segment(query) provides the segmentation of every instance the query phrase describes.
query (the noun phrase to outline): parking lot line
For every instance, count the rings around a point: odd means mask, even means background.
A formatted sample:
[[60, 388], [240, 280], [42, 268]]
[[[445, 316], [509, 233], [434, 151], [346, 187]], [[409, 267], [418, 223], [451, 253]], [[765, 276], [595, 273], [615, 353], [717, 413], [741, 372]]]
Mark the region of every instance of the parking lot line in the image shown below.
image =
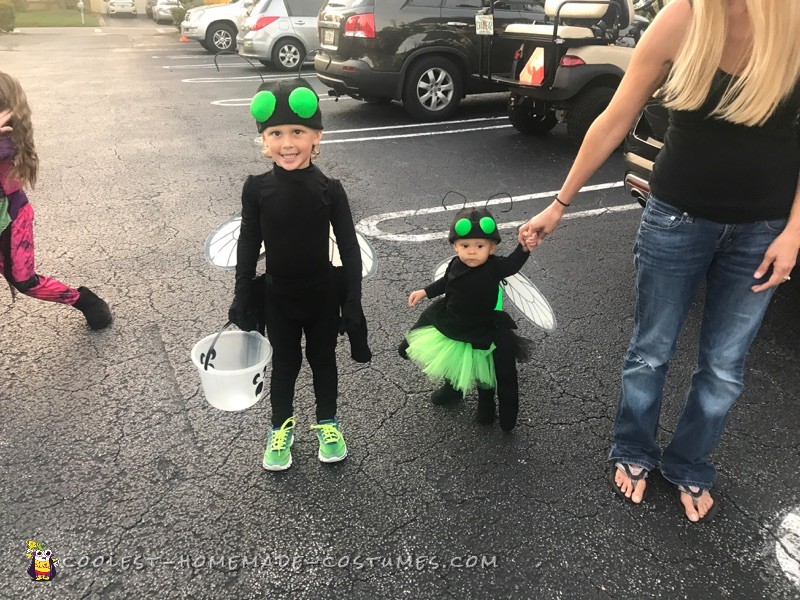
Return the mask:
[[[379, 225], [385, 221], [458, 210], [467, 207], [481, 207], [509, 203], [509, 198], [505, 197], [487, 201], [483, 200], [460, 204], [391, 212], [384, 213], [362, 219], [356, 224], [356, 228], [362, 235], [391, 241], [406, 242], [420, 242], [448, 238], [449, 230], [420, 234], [402, 234], [388, 233], [381, 230]], [[565, 214], [562, 218], [567, 220], [628, 211], [642, 207], [637, 203], [627, 204], [588, 210]], [[558, 190], [541, 192], [512, 197], [513, 203], [544, 198], [552, 198], [557, 194]], [[584, 186], [579, 193], [624, 187], [623, 181]], [[499, 229], [509, 229], [518, 227], [526, 221], [511, 221], [497, 225]]]
[[357, 142], [397, 139], [419, 137], [423, 137], [461, 133], [473, 132], [513, 127], [511, 124], [500, 125], [484, 127], [458, 129], [446, 131], [418, 132], [419, 133], [380, 136], [349, 138], [340, 140], [322, 140], [321, 144], [331, 144]]
[[432, 126], [445, 126], [455, 124], [469, 123], [490, 121], [503, 119], [507, 119], [506, 114], [493, 117], [484, 117], [478, 118], [436, 122], [418, 123], [397, 125], [376, 127], [344, 129], [333, 131], [327, 131], [326, 135], [357, 132], [386, 130], [421, 127]]
[[[280, 79], [284, 79], [292, 75], [281, 74], [279, 75], [259, 75], [235, 77], [219, 77], [221, 78], [207, 77], [182, 79], [181, 83], [220, 83], [232, 81], [265, 80]], [[310, 79], [317, 76], [314, 74], [306, 74], [303, 78]]]

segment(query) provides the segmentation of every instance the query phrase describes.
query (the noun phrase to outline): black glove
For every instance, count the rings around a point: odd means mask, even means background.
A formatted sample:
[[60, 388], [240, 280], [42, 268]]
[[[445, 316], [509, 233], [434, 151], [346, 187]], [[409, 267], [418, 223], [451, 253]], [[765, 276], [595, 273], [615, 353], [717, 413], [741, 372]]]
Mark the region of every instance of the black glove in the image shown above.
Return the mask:
[[342, 308], [342, 317], [340, 323], [340, 333], [347, 333], [351, 349], [351, 356], [354, 361], [361, 363], [369, 363], [372, 357], [372, 353], [368, 345], [367, 334], [367, 323], [360, 305], [353, 303], [346, 303]]
[[259, 329], [257, 314], [248, 308], [249, 303], [249, 298], [240, 294], [235, 296], [228, 312], [228, 320], [235, 325], [242, 331], [250, 331]]

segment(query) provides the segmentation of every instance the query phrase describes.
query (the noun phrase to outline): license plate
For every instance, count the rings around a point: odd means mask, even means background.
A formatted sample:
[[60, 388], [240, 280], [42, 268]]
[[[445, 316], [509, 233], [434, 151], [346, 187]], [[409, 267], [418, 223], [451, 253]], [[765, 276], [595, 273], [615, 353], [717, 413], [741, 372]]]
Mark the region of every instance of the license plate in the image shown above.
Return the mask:
[[328, 45], [333, 45], [335, 40], [335, 30], [331, 29], [323, 30], [323, 44]]

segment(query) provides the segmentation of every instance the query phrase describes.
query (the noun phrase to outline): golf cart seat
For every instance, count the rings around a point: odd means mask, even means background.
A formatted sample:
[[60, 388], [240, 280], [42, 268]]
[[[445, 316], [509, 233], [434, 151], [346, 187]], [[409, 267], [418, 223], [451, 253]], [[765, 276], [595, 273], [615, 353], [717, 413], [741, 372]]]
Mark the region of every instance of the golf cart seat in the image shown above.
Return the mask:
[[546, 0], [544, 10], [547, 22], [543, 23], [520, 23], [507, 26], [504, 33], [504, 37], [535, 39], [543, 41], [567, 40], [571, 42], [600, 43], [609, 43], [615, 41], [620, 31], [630, 25], [635, 15], [633, 0], [606, 0], [599, 2], [576, 2], [572, 0]]

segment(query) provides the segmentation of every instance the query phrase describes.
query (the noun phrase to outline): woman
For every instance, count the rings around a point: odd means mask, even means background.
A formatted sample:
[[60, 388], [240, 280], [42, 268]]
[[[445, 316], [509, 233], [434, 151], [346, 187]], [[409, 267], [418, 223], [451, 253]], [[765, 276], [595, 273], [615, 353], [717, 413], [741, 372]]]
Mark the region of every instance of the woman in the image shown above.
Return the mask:
[[[609, 477], [615, 493], [637, 505], [644, 499], [647, 472], [657, 467], [677, 488], [677, 497], [690, 522], [711, 521], [719, 508], [711, 491], [717, 474], [709, 456], [719, 442], [729, 410], [742, 391], [744, 360], [776, 287], [788, 280], [800, 247], [800, 150], [793, 125], [800, 109], [800, 3], [777, 0], [672, 0], [658, 15], [635, 50], [629, 68], [608, 108], [594, 122], [558, 195], [548, 207], [520, 228], [520, 240], [533, 248], [557, 227], [565, 210], [579, 190], [622, 141], [647, 100], [658, 90], [670, 112], [670, 126], [654, 168], [651, 191], [634, 246], [637, 300], [633, 335], [624, 361], [621, 394], [616, 416]], [[698, 361], [684, 408], [673, 437], [662, 453], [656, 441], [664, 380], [683, 321], [703, 280], [707, 283]]]

